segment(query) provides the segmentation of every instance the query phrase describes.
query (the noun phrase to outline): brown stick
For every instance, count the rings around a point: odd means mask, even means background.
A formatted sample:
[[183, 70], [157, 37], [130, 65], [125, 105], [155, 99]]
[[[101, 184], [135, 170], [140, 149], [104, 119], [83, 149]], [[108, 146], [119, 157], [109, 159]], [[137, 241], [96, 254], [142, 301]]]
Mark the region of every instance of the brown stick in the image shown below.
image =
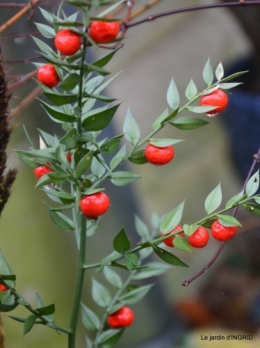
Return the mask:
[[36, 69], [25, 75], [18, 81], [10, 85], [8, 85], [8, 91], [10, 91], [21, 86], [27, 82], [28, 80], [35, 76], [36, 76], [38, 70]]
[[35, 5], [41, 1], [42, 0], [32, 0], [28, 2], [20, 11], [7, 21], [0, 27], [0, 34], [9, 27], [22, 17], [25, 14], [30, 11], [33, 7]]

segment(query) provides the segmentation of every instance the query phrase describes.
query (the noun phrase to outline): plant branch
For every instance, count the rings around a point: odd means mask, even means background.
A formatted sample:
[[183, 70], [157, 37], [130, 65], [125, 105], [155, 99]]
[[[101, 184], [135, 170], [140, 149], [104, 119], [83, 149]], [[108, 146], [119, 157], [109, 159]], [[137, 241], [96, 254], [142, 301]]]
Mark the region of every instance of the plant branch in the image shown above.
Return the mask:
[[[202, 270], [197, 273], [192, 277], [190, 279], [186, 280], [181, 284], [184, 286], [189, 286], [190, 283], [206, 272], [215, 261], [216, 261], [223, 249], [225, 244], [225, 242], [222, 242], [219, 248], [213, 257], [209, 262]], [[245, 181], [242, 189], [244, 190], [248, 181], [251, 176], [254, 169], [257, 163], [260, 159], [260, 147], [258, 151], [258, 153], [253, 157], [255, 158], [249, 171], [247, 177]], [[235, 217], [236, 214], [239, 206], [237, 205], [234, 209], [232, 216]]]

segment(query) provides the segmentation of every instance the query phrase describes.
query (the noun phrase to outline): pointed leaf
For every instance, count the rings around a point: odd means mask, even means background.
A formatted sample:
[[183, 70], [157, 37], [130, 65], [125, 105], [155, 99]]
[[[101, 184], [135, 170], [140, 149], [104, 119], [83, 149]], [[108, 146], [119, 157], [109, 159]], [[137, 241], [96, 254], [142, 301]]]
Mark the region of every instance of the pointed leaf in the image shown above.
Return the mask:
[[217, 108], [217, 106], [188, 106], [185, 108], [192, 112], [200, 114], [201, 113], [206, 113], [213, 110]]
[[114, 172], [110, 177], [112, 183], [117, 186], [124, 186], [129, 184], [142, 177], [139, 175], [131, 172], [123, 171], [116, 171], [118, 172]]
[[192, 130], [203, 126], [209, 123], [209, 122], [202, 119], [192, 117], [188, 116], [182, 116], [170, 122], [170, 124], [179, 129], [186, 130]]
[[135, 225], [137, 232], [144, 242], [145, 241], [149, 241], [150, 239], [149, 230], [147, 226], [141, 218], [136, 215], [135, 216]]
[[179, 93], [176, 85], [173, 79], [172, 79], [167, 91], [167, 101], [172, 110], [176, 110], [178, 108], [180, 101]]
[[91, 163], [93, 158], [93, 151], [89, 151], [85, 156], [81, 158], [81, 159], [78, 163], [76, 169], [76, 178], [78, 178], [83, 174], [91, 167]]
[[94, 279], [92, 279], [92, 297], [95, 302], [100, 306], [103, 307], [107, 307], [109, 304], [111, 300], [111, 295], [108, 289], [103, 285], [98, 282]]
[[183, 212], [184, 206], [184, 202], [182, 202], [182, 203], [169, 213], [163, 220], [160, 225], [160, 230], [164, 235], [169, 233], [170, 232], [178, 225], [181, 220]]
[[57, 212], [56, 212], [49, 210], [49, 214], [51, 219], [58, 228], [65, 231], [74, 230], [74, 225], [71, 219], [70, 219], [65, 215], [61, 213]]
[[134, 146], [137, 144], [140, 138], [140, 130], [138, 125], [132, 115], [129, 109], [128, 109], [125, 120], [123, 126], [123, 132], [126, 139]]
[[114, 153], [118, 147], [119, 144], [121, 139], [122, 139], [123, 135], [119, 135], [112, 138], [104, 143], [103, 144], [100, 148], [101, 152], [107, 155]]
[[24, 335], [28, 333], [32, 328], [36, 320], [36, 316], [35, 315], [31, 315], [27, 317], [24, 323], [23, 333]]
[[148, 161], [145, 156], [144, 154], [144, 150], [139, 150], [135, 152], [127, 159], [131, 162], [135, 164], [141, 165], [142, 164], [148, 163]]
[[100, 326], [100, 321], [96, 314], [86, 306], [82, 303], [81, 304], [81, 316], [82, 322], [85, 328], [89, 330], [98, 330]]
[[126, 304], [133, 304], [138, 302], [143, 299], [144, 296], [146, 295], [153, 285], [154, 284], [150, 284], [148, 285], [142, 286], [129, 292], [124, 295], [120, 297], [119, 296], [119, 301], [123, 301], [128, 303]]
[[195, 98], [197, 94], [197, 88], [193, 80], [191, 79], [185, 91], [185, 95], [188, 100], [191, 100]]
[[184, 140], [180, 139], [158, 139], [150, 138], [149, 140], [149, 144], [150, 143], [157, 147], [165, 147], [169, 146], [174, 145]]
[[189, 236], [193, 234], [199, 226], [200, 225], [195, 224], [187, 225], [189, 224], [184, 224], [183, 227], [183, 229], [186, 235]]
[[54, 105], [59, 106], [73, 103], [77, 101], [78, 97], [78, 95], [72, 94], [62, 94], [56, 93], [44, 92], [44, 94]]
[[121, 230], [114, 239], [113, 244], [114, 250], [121, 254], [122, 254], [129, 250], [130, 248], [130, 242], [128, 236], [127, 236], [125, 231], [123, 227]]
[[224, 75], [224, 69], [222, 63], [220, 62], [215, 71], [215, 74], [216, 78], [218, 81], [222, 79]]
[[121, 288], [123, 284], [121, 279], [119, 275], [110, 267], [105, 266], [103, 270], [104, 275], [107, 281], [114, 286], [120, 289]]
[[244, 191], [242, 191], [240, 192], [234, 196], [227, 202], [225, 207], [227, 208], [231, 208], [232, 207], [237, 203], [243, 198], [245, 197], [245, 195]]
[[172, 267], [166, 264], [159, 262], [151, 262], [147, 264], [146, 264], [144, 269], [139, 270], [139, 272], [135, 274], [132, 278], [133, 279], [144, 279], [156, 276], [158, 276], [165, 273], [169, 270], [173, 268]]
[[220, 214], [217, 214], [218, 220], [221, 225], [228, 227], [237, 226], [242, 227], [241, 223], [234, 217], [232, 216]]
[[260, 205], [258, 204], [251, 203], [249, 204], [243, 204], [243, 207], [250, 213], [257, 216], [260, 216]]
[[210, 86], [212, 84], [213, 80], [213, 71], [210, 61], [210, 59], [208, 59], [208, 60], [204, 67], [203, 72], [203, 79], [208, 86]]
[[185, 238], [178, 235], [176, 235], [174, 239], [174, 246], [179, 249], [190, 252], [192, 251], [189, 243]]
[[180, 259], [174, 255], [165, 250], [160, 248], [154, 244], [152, 244], [152, 247], [157, 256], [167, 263], [178, 266], [189, 267], [189, 266]]
[[115, 49], [110, 52], [104, 56], [93, 62], [91, 64], [95, 66], [103, 68], [101, 67], [103, 67], [111, 60], [114, 55], [119, 49], [118, 47], [117, 49]]
[[80, 75], [75, 73], [70, 73], [72, 74], [69, 74], [60, 82], [59, 87], [66, 91], [69, 91], [74, 89], [78, 84], [80, 80]]
[[246, 185], [245, 191], [248, 197], [250, 197], [254, 195], [258, 189], [259, 187], [259, 171], [258, 171], [253, 175], [252, 175], [250, 179], [248, 181]]
[[222, 201], [222, 195], [221, 186], [219, 183], [210, 193], [207, 197], [205, 201], [205, 209], [207, 213], [207, 215], [209, 215], [219, 207]]
[[120, 150], [118, 152], [112, 159], [110, 162], [110, 167], [111, 169], [115, 169], [120, 163], [122, 163], [126, 155], [126, 145], [124, 144]]
[[53, 304], [39, 308], [36, 309], [37, 312], [42, 315], [50, 315], [54, 313], [55, 311], [55, 305]]
[[84, 119], [82, 123], [82, 126], [85, 130], [90, 131], [97, 131], [102, 130], [106, 127], [108, 126], [116, 112], [120, 104], [117, 105], [112, 107], [104, 111], [95, 114], [91, 116]]
[[107, 347], [114, 346], [118, 341], [122, 335], [124, 331], [123, 329], [111, 329], [109, 330], [103, 331], [99, 337], [98, 336], [98, 341], [99, 345], [102, 345], [102, 347]]

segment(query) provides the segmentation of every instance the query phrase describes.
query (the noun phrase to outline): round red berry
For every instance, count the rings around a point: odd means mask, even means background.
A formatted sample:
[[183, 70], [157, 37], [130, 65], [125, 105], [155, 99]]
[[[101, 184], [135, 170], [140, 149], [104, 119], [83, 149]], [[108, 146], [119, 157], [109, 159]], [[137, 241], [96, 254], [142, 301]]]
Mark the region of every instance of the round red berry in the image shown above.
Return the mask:
[[87, 217], [93, 219], [95, 219], [104, 214], [108, 209], [110, 205], [110, 201], [108, 196], [103, 192], [98, 192], [87, 196], [83, 196], [83, 197], [80, 202], [80, 208], [83, 214]]
[[[174, 247], [174, 240], [176, 233], [177, 232], [181, 230], [182, 230], [182, 226], [178, 224], [172, 231], [167, 234], [168, 235], [172, 235], [172, 236], [168, 238], [163, 240], [163, 242], [166, 246], [170, 247]], [[179, 236], [184, 237], [184, 233], [182, 232], [178, 234]], [[161, 232], [160, 231], [160, 236], [164, 236], [165, 235]]]
[[157, 147], [151, 144], [148, 144], [144, 152], [144, 154], [148, 162], [152, 164], [160, 166], [160, 165], [164, 165], [168, 163], [173, 159], [174, 155], [174, 150], [172, 146], [162, 147]]
[[132, 310], [128, 307], [125, 306], [108, 316], [107, 320], [108, 324], [112, 329], [123, 328], [129, 326], [133, 323], [134, 319], [134, 314]]
[[89, 30], [89, 34], [92, 39], [96, 42], [99, 43], [104, 43], [102, 44], [108, 43], [116, 39], [120, 29], [120, 24], [116, 21], [111, 22], [97, 21], [93, 21], [90, 25]]
[[8, 289], [4, 284], [0, 284], [0, 292], [4, 292], [8, 290]]
[[206, 228], [205, 228], [201, 226], [199, 227], [198, 227], [192, 235], [188, 236], [188, 240], [189, 244], [195, 248], [201, 248], [205, 247], [208, 242], [209, 238], [209, 234]]
[[52, 172], [52, 169], [49, 168], [45, 166], [41, 166], [36, 168], [35, 167], [34, 172], [35, 176], [39, 179], [44, 175], [50, 172]]
[[234, 226], [228, 227], [221, 225], [217, 219], [212, 225], [211, 228], [212, 236], [217, 240], [223, 242], [227, 241], [232, 238], [233, 238], [236, 233], [238, 229], [238, 226]]
[[61, 29], [56, 35], [54, 41], [55, 46], [58, 51], [62, 54], [68, 56], [75, 54], [80, 48], [81, 44], [81, 39], [80, 35], [70, 30], [66, 29]]
[[55, 65], [50, 64], [46, 64], [44, 65], [43, 65], [39, 68], [37, 76], [39, 82], [51, 88], [56, 86], [59, 83], [60, 79], [58, 75], [54, 66]]
[[206, 113], [209, 115], [214, 115], [224, 110], [226, 107], [228, 103], [228, 98], [226, 94], [226, 93], [219, 89], [217, 89], [212, 92], [206, 95], [202, 96], [200, 103], [201, 106], [215, 106], [217, 107], [213, 110]]
[[70, 163], [72, 160], [72, 155], [73, 154], [69, 153], [67, 155], [67, 159]]

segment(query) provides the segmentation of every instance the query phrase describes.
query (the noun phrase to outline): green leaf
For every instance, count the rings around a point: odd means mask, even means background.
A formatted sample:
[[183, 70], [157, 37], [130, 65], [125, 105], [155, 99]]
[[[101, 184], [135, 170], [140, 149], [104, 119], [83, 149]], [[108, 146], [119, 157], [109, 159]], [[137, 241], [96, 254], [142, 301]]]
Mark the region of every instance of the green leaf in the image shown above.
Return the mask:
[[112, 183], [117, 186], [124, 186], [129, 184], [142, 177], [139, 175], [131, 172], [125, 171], [118, 171], [113, 173], [112, 174], [110, 177]]
[[232, 216], [220, 214], [217, 214], [218, 220], [221, 225], [228, 227], [237, 226], [242, 227], [241, 223], [234, 217]]
[[96, 314], [90, 309], [82, 303], [81, 304], [81, 316], [82, 322], [85, 328], [89, 330], [98, 330], [100, 326], [100, 321]]
[[188, 106], [185, 108], [192, 112], [200, 114], [201, 113], [206, 113], [213, 110], [217, 108], [217, 106]]
[[207, 62], [204, 67], [203, 72], [203, 79], [208, 86], [210, 86], [212, 84], [213, 80], [213, 71], [210, 61], [210, 59], [208, 59]]
[[103, 144], [100, 148], [101, 152], [107, 155], [114, 153], [118, 147], [119, 144], [121, 139], [122, 139], [123, 135], [119, 135], [110, 139], [104, 143]]
[[[44, 94], [54, 105], [59, 106], [73, 103], [77, 101], [78, 97], [78, 95], [72, 94], [64, 94], [56, 93], [44, 92]], [[42, 101], [41, 102], [42, 104]]]
[[141, 165], [142, 164], [148, 163], [148, 161], [145, 156], [144, 154], [144, 150], [139, 150], [135, 152], [127, 159], [131, 162], [135, 164]]
[[20, 154], [29, 158], [30, 159], [34, 158], [32, 159], [39, 161], [43, 163], [46, 162], [50, 162], [56, 159], [53, 152], [53, 149], [49, 149], [48, 148], [44, 149], [40, 149], [42, 150], [35, 149], [27, 151], [23, 151], [17, 150], [16, 152], [18, 155], [19, 156]]
[[161, 115], [155, 120], [152, 126], [152, 129], [155, 130], [161, 128], [161, 126], [166, 119], [168, 118], [169, 114], [169, 113], [168, 109], [165, 109]]
[[111, 301], [111, 295], [108, 289], [103, 285], [98, 282], [94, 279], [92, 279], [92, 297], [95, 302], [100, 306], [103, 307], [107, 307]]
[[231, 75], [230, 75], [227, 77], [221, 80], [221, 83], [225, 81], [227, 81], [231, 80], [248, 72], [248, 69], [247, 71], [243, 71], [235, 73]]
[[125, 254], [126, 261], [127, 259], [126, 265], [129, 270], [133, 270], [137, 268], [139, 264], [139, 260], [137, 255], [134, 253], [129, 253]]
[[75, 73], [70, 73], [72, 74], [69, 74], [60, 82], [59, 87], [66, 91], [69, 91], [74, 89], [78, 84], [80, 80], [80, 75]]
[[148, 285], [142, 286], [131, 291], [130, 291], [117, 299], [120, 301], [126, 302], [128, 304], [134, 304], [138, 302], [143, 299], [144, 296], [146, 295], [153, 285], [154, 284], [150, 284]]
[[143, 266], [146, 267], [142, 269], [132, 277], [132, 279], [137, 280], [142, 279], [146, 279], [151, 277], [158, 276], [165, 273], [169, 270], [173, 268], [172, 267], [166, 264], [159, 262], [150, 262]]
[[39, 132], [41, 137], [45, 143], [48, 147], [55, 147], [56, 139], [55, 137], [39, 129], [38, 130]]
[[220, 182], [210, 193], [207, 197], [205, 201], [205, 209], [207, 213], [207, 215], [209, 215], [219, 207], [222, 201], [222, 194]]
[[152, 244], [152, 247], [157, 256], [167, 263], [178, 266], [189, 267], [189, 266], [180, 259], [174, 255], [165, 250], [160, 248], [154, 244]]
[[119, 49], [118, 47], [117, 49], [115, 49], [110, 52], [104, 56], [93, 62], [91, 64], [95, 66], [103, 68], [101, 67], [103, 67], [111, 60], [114, 55]]
[[60, 144], [62, 144], [66, 146], [66, 149], [74, 149], [76, 147], [78, 139], [79, 139], [79, 134], [77, 132], [76, 128], [73, 128], [67, 132], [60, 140]]
[[105, 174], [106, 170], [104, 166], [99, 162], [97, 158], [101, 158], [100, 159], [101, 163], [102, 162], [104, 161], [100, 155], [98, 155], [96, 159], [96, 157], [94, 157], [92, 161], [91, 168], [92, 174], [98, 178], [100, 178]]
[[244, 191], [241, 191], [241, 192], [237, 194], [234, 196], [229, 200], [228, 201], [225, 206], [225, 208], [231, 208], [243, 198], [245, 197], [245, 195]]
[[250, 213], [257, 216], [260, 216], [260, 205], [258, 204], [251, 203], [249, 204], [243, 204], [243, 207]]
[[56, 305], [53, 304], [49, 305], [42, 307], [36, 309], [37, 312], [41, 315], [52, 315], [55, 311], [55, 306]]
[[189, 243], [185, 238], [178, 235], [176, 235], [174, 239], [174, 246], [179, 249], [190, 252], [192, 251]]
[[74, 230], [74, 225], [71, 219], [70, 219], [65, 215], [61, 213], [57, 212], [56, 212], [49, 210], [49, 214], [51, 219], [58, 228], [65, 231], [72, 230]]
[[147, 226], [141, 218], [136, 215], [135, 216], [135, 227], [137, 232], [144, 242], [145, 241], [149, 241], [150, 239], [149, 230]]
[[[11, 268], [8, 263], [5, 259], [1, 250], [0, 248], [0, 273], [1, 277], [8, 276], [13, 276], [14, 274], [13, 270]], [[15, 280], [13, 279], [9, 279], [11, 280], [6, 280], [6, 282], [9, 286], [14, 287], [15, 287]]]
[[258, 190], [259, 186], [259, 171], [258, 171], [253, 175], [251, 176], [246, 185], [245, 192], [248, 197], [249, 197], [253, 196], [256, 191]]
[[47, 54], [53, 55], [57, 55], [55, 53], [46, 43], [39, 39], [33, 36], [31, 36], [34, 41], [36, 44], [41, 50], [43, 52]]
[[119, 275], [110, 267], [106, 266], [103, 270], [104, 275], [107, 281], [114, 286], [119, 289], [121, 288], [123, 284], [121, 279]]
[[196, 224], [187, 225], [189, 224], [184, 224], [183, 227], [184, 233], [188, 236], [192, 235], [196, 230], [196, 229], [200, 226]]
[[107, 127], [110, 122], [115, 114], [120, 104], [117, 105], [106, 110], [95, 114], [91, 116], [84, 119], [82, 123], [82, 126], [85, 130], [90, 131], [97, 131], [102, 130], [106, 127]]
[[182, 202], [182, 203], [169, 213], [163, 220], [160, 225], [160, 230], [164, 235], [169, 233], [170, 232], [178, 225], [181, 220], [183, 212], [184, 206], [184, 202]]
[[85, 156], [81, 158], [81, 159], [78, 163], [76, 169], [76, 178], [78, 178], [83, 174], [91, 167], [91, 163], [93, 158], [93, 151], [89, 151]]
[[194, 99], [197, 95], [197, 88], [193, 80], [191, 79], [185, 91], [185, 95], [188, 100], [190, 100]]
[[103, 76], [105, 76], [109, 74], [110, 74], [110, 72], [104, 69], [94, 65], [90, 64], [89, 64], [85, 62], [84, 65], [84, 71], [87, 75], [88, 74], [92, 72], [96, 72]]
[[180, 101], [179, 93], [176, 85], [173, 79], [172, 79], [168, 88], [167, 93], [167, 101], [171, 109], [175, 110], [178, 108]]
[[116, 236], [113, 241], [113, 244], [114, 250], [121, 254], [123, 254], [130, 249], [130, 242], [128, 236], [127, 236], [125, 231], [123, 227], [121, 230]]
[[36, 320], [37, 319], [35, 315], [31, 315], [27, 317], [24, 323], [23, 333], [24, 335], [28, 333], [32, 328]]
[[56, 34], [54, 30], [51, 26], [39, 23], [35, 23], [37, 22], [33, 23], [35, 24], [37, 28], [44, 37], [47, 38], [53, 39], [54, 38]]
[[221, 83], [220, 85], [219, 83], [219, 88], [223, 89], [224, 90], [232, 89], [233, 88], [243, 83]]
[[222, 79], [224, 75], [224, 69], [222, 63], [220, 62], [217, 67], [215, 71], [215, 76], [218, 81]]
[[153, 144], [154, 146], [161, 147], [165, 147], [173, 145], [178, 143], [184, 140], [180, 139], [158, 139], [150, 138], [149, 141], [149, 143]]
[[118, 73], [117, 74], [106, 81], [95, 90], [95, 93], [99, 93], [112, 83], [115, 79], [119, 76], [120, 72]]
[[188, 116], [182, 116], [170, 122], [170, 124], [179, 129], [184, 130], [192, 130], [203, 126], [209, 123], [209, 122], [202, 119], [200, 119]]
[[103, 346], [101, 347], [107, 347], [114, 346], [118, 341], [122, 335], [124, 331], [123, 329], [112, 329], [104, 331], [103, 331], [99, 337], [98, 338], [98, 344], [101, 345]]
[[35, 184], [35, 188], [50, 184], [51, 183], [55, 183], [59, 184], [65, 181], [68, 176], [69, 178], [69, 174], [61, 172], [55, 171], [52, 172], [48, 172], [50, 173], [44, 175], [38, 180], [36, 186]]
[[118, 152], [112, 159], [110, 162], [110, 167], [111, 169], [115, 169], [120, 163], [122, 163], [126, 155], [126, 145], [124, 144], [120, 150]]
[[129, 109], [128, 109], [125, 120], [123, 126], [123, 132], [126, 139], [134, 146], [137, 144], [140, 138], [140, 130], [138, 125], [132, 115]]
[[38, 7], [41, 12], [41, 13], [45, 19], [47, 21], [52, 24], [53, 24], [54, 18], [57, 16], [55, 16], [50, 12], [47, 11], [40, 7]]

